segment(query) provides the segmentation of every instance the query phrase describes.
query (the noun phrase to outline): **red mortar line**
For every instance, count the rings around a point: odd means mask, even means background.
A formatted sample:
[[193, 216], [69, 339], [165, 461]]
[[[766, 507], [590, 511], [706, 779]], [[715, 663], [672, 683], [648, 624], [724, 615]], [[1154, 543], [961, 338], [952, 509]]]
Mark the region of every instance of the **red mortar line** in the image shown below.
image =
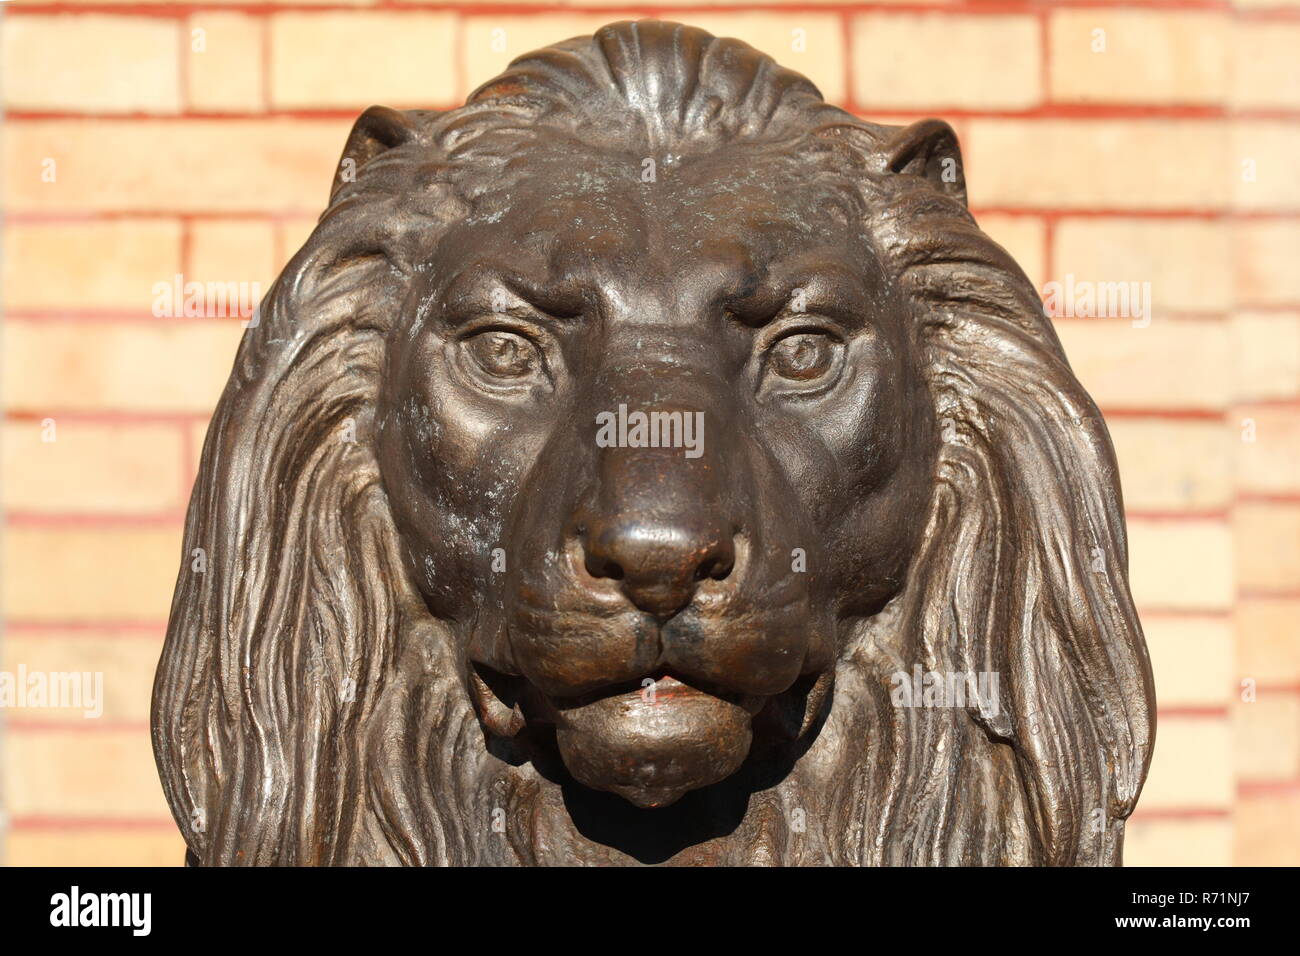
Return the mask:
[[272, 102], [271, 85], [272, 69], [271, 46], [270, 42], [268, 22], [267, 18], [261, 18], [258, 23], [259, 29], [259, 49], [258, 54], [262, 71], [260, 85], [261, 104], [264, 110], [269, 109]]
[[[170, 423], [193, 424], [210, 420], [211, 411], [173, 412], [110, 410], [93, 411], [52, 409], [32, 410], [11, 410], [5, 413], [5, 419], [12, 422], [38, 423], [48, 417], [79, 423], [117, 425]], [[1223, 421], [1228, 414], [1226, 410], [1198, 409], [1176, 409], [1104, 407], [1100, 409], [1104, 418], [1128, 419], [1141, 418], [1178, 421]]]
[[1249, 588], [1237, 590], [1237, 603], [1248, 600], [1300, 600], [1300, 588], [1287, 588], [1271, 589]]
[[117, 830], [164, 829], [176, 829], [176, 824], [170, 817], [148, 818], [127, 818], [43, 815], [21, 815], [10, 818], [9, 831], [90, 830], [94, 829]]
[[148, 733], [150, 728], [147, 720], [126, 721], [122, 720], [110, 721], [70, 717], [64, 720], [48, 719], [29, 719], [9, 717], [6, 723], [6, 731], [38, 734], [67, 732], [78, 733], [135, 732]]
[[1055, 217], [1059, 219], [1102, 219], [1106, 218], [1121, 219], [1137, 219], [1172, 220], [1183, 219], [1216, 220], [1226, 219], [1229, 211], [1225, 209], [1188, 207], [1157, 208], [1089, 207], [1049, 207], [1035, 206], [975, 205], [970, 207], [970, 212], [977, 217], [985, 215]]
[[3, 622], [6, 631], [28, 635], [46, 635], [64, 632], [109, 632], [122, 637], [157, 637], [166, 632], [167, 619], [153, 621], [135, 620], [71, 620], [67, 621], [12, 618]]
[[[278, 120], [323, 121], [341, 122], [355, 120], [367, 106], [363, 105], [354, 108], [280, 109], [252, 112], [210, 112], [198, 111], [186, 113], [114, 112], [36, 111], [10, 109], [6, 114], [6, 119], [15, 122], [83, 122], [139, 124], [143, 122], [171, 124], [194, 121], [213, 122], [262, 122]], [[454, 108], [446, 104], [427, 108], [442, 110]]]
[[[471, 92], [468, 86], [468, 71], [464, 53], [465, 39], [465, 20], [464, 16], [458, 16], [453, 23], [452, 66], [455, 85], [455, 98], [458, 103], [463, 103]], [[268, 105], [271, 101], [269, 90], [265, 101]], [[269, 69], [263, 76], [270, 76]]]
[[185, 520], [184, 508], [170, 511], [153, 513], [67, 512], [43, 513], [36, 512], [8, 511], [5, 515], [7, 525], [14, 528], [29, 528], [82, 529], [179, 527]]
[[1238, 783], [1237, 788], [1238, 797], [1246, 798], [1279, 794], [1300, 794], [1300, 780], [1280, 780], [1278, 781], [1243, 781]]
[[1237, 494], [1235, 501], [1242, 503], [1253, 504], [1272, 504], [1289, 505], [1300, 504], [1300, 492], [1285, 492], [1273, 493], [1248, 492]]
[[161, 424], [182, 424], [189, 425], [209, 421], [212, 411], [194, 412], [170, 412], [105, 410], [95, 411], [59, 410], [8, 410], [4, 416], [7, 421], [18, 423], [38, 423], [48, 417], [79, 424], [122, 425]]
[[1223, 620], [1233, 617], [1233, 609], [1181, 609], [1177, 608], [1137, 607], [1139, 616], [1143, 618], [1156, 618], [1182, 620], [1193, 619]]
[[[246, 317], [238, 315], [154, 316], [139, 309], [122, 309], [71, 306], [51, 309], [21, 308], [9, 310], [5, 317], [14, 321], [51, 322], [107, 322], [159, 324], [184, 324], [202, 321], [244, 321]], [[1220, 323], [1229, 319], [1233, 313], [1214, 311], [1199, 312], [1180, 310], [1162, 310], [1162, 319], [1182, 323]], [[1122, 324], [1132, 320], [1104, 317], [1077, 317], [1077, 321]], [[1258, 403], [1242, 402], [1240, 407], [1249, 407]], [[1053, 316], [1058, 320], [1072, 318], [1065, 316]], [[191, 275], [187, 269], [181, 269], [184, 275]]]
[[1233, 808], [1198, 808], [1194, 807], [1178, 808], [1160, 808], [1148, 810], [1142, 809], [1140, 799], [1138, 807], [1130, 817], [1128, 822], [1140, 822], [1170, 820], [1221, 819], [1231, 818], [1233, 812]]
[[1283, 409], [1300, 409], [1300, 397], [1289, 397], [1285, 398], [1275, 398], [1244, 401], [1233, 405], [1233, 411], [1239, 411], [1250, 408]]
[[1051, 102], [1053, 97], [1052, 92], [1051, 75], [1052, 57], [1050, 33], [1051, 13], [1050, 7], [1044, 7], [1037, 13], [1037, 35], [1040, 61], [1039, 66], [1039, 78], [1041, 94], [1047, 102]]
[[1201, 510], [1192, 509], [1148, 510], [1135, 509], [1125, 511], [1125, 517], [1127, 521], [1140, 521], [1148, 523], [1156, 523], [1194, 521], [1227, 521], [1231, 515], [1231, 508]]
[[211, 219], [234, 220], [242, 222], [254, 221], [274, 226], [293, 220], [319, 218], [320, 208], [311, 210], [267, 212], [244, 210], [213, 211], [169, 210], [44, 211], [26, 211], [8, 212], [6, 218], [10, 224], [41, 225], [71, 224], [88, 222], [158, 220], [188, 222]]
[[[156, 527], [184, 523], [185, 509], [167, 511], [143, 513], [117, 512], [50, 512], [8, 511], [5, 516], [8, 524], [17, 528], [122, 527]], [[1203, 521], [1226, 521], [1231, 516], [1228, 509], [1211, 510], [1128, 511], [1125, 516], [1127, 521], [1140, 521], [1149, 523]], [[184, 489], [187, 495], [192, 486], [192, 480]]]
[[1230, 620], [1234, 615], [1234, 610], [1236, 606], [1235, 602], [1232, 607], [1222, 608], [1192, 608], [1172, 606], [1152, 605], [1148, 606], [1138, 605], [1135, 609], [1139, 618], [1155, 617], [1170, 618], [1180, 618], [1217, 619]]
[[[1283, 694], [1300, 694], [1300, 683], [1290, 684], [1281, 684], [1261, 683], [1256, 685], [1256, 693]], [[1234, 693], [1241, 688], [1233, 686]]]
[[[5, 315], [6, 320], [18, 322], [67, 322], [139, 324], [158, 325], [182, 325], [200, 323], [221, 323], [246, 321], [245, 317], [237, 315], [165, 316], [154, 316], [141, 309], [75, 309], [11, 309]], [[189, 271], [182, 270], [183, 275], [189, 276]]]
[[[1223, 220], [1229, 218], [1248, 220], [1300, 220], [1300, 209], [1246, 212], [1233, 214], [1227, 209], [1184, 207], [1161, 208], [1131, 207], [1062, 207], [977, 205], [970, 208], [972, 215], [995, 215], [1013, 217], [1056, 217], [1060, 219], [1149, 219], [1166, 220], [1191, 219]], [[20, 210], [8, 212], [6, 218], [11, 223], [36, 224], [56, 224], [87, 221], [163, 219], [206, 219], [266, 221], [272, 223], [319, 218], [321, 208], [269, 212], [244, 208], [218, 209], [111, 208], [97, 211], [62, 211]], [[1255, 309], [1300, 307], [1264, 303]]]
[[852, 16], [846, 11], [841, 11], [839, 15], [839, 24], [843, 65], [843, 74], [842, 78], [845, 100], [847, 104], [855, 100], [854, 69], [854, 44], [852, 24]]
[[1100, 409], [1104, 418], [1128, 419], [1141, 418], [1175, 421], [1223, 421], [1228, 413], [1223, 409], [1207, 409], [1185, 408], [1175, 409], [1128, 407], [1104, 407]]
[[[1157, 707], [1156, 713], [1158, 718], [1165, 719], [1225, 719], [1229, 717], [1230, 711], [1227, 705], [1207, 705], [1203, 706], [1179, 706]], [[88, 725], [86, 729], [90, 729]]]
[[[909, 120], [919, 115], [932, 115], [955, 120], [1059, 120], [1115, 121], [1160, 119], [1169, 120], [1216, 120], [1230, 118], [1234, 121], [1294, 122], [1300, 118], [1300, 109], [1258, 109], [1229, 112], [1220, 106], [1156, 103], [1047, 103], [1025, 108], [981, 109], [955, 105], [927, 104], [909, 107], [854, 102], [850, 91], [840, 105], [845, 111], [860, 117], [881, 120]], [[320, 121], [352, 121], [367, 107], [358, 105], [349, 107], [289, 108], [271, 108], [255, 111], [190, 111], [159, 113], [141, 111], [123, 112], [101, 112], [12, 109], [6, 116], [13, 122], [157, 122], [161, 123], [196, 122], [259, 122], [277, 120]], [[424, 107], [439, 110], [453, 109], [465, 102], [462, 95], [457, 102]]]
[[[125, 15], [147, 15], [162, 18], [180, 18], [196, 12], [240, 12], [253, 14], [347, 12], [447, 12], [474, 15], [632, 14], [675, 19], [698, 13], [929, 13], [972, 15], [1036, 14], [1046, 9], [1073, 9], [1232, 12], [1230, 0], [1046, 0], [958, 0], [948, 3], [920, 1], [906, 4], [874, 2], [853, 3], [812, 1], [807, 3], [761, 3], [750, 7], [704, 2], [683, 6], [648, 3], [620, 3], [615, 0], [578, 7], [555, 4], [525, 4], [490, 0], [453, 2], [379, 0], [364, 6], [324, 2], [251, 4], [243, 3], [222, 4], [219, 8], [200, 3], [158, 4], [80, 4], [58, 3], [39, 6], [14, 3], [13, 7], [25, 13], [51, 12], [66, 13], [121, 13]], [[1286, 8], [1269, 8], [1262, 12], [1286, 13]]]

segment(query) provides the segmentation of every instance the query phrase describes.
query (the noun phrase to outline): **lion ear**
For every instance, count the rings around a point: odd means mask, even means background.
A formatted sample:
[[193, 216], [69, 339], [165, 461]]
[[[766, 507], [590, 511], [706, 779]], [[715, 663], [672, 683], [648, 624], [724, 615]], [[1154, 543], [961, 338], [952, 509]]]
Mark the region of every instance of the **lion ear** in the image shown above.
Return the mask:
[[956, 134], [950, 125], [939, 119], [925, 119], [899, 129], [883, 144], [884, 165], [887, 172], [925, 177], [934, 188], [966, 205], [967, 200], [964, 172]]
[[375, 157], [392, 148], [411, 142], [416, 137], [416, 129], [408, 114], [387, 107], [373, 106], [363, 112], [354, 125], [349, 135], [336, 171], [330, 194], [331, 203], [344, 184], [355, 181], [362, 166]]

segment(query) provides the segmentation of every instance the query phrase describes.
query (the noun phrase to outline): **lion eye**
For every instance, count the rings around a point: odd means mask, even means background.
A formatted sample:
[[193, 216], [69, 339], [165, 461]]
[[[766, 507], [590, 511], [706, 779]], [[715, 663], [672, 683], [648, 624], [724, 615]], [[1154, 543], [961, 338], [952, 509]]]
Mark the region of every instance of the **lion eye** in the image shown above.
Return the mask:
[[828, 372], [834, 363], [835, 343], [831, 336], [820, 333], [797, 333], [781, 339], [772, 346], [769, 353], [768, 366], [771, 371], [783, 378], [799, 382], [809, 382], [820, 378]]
[[536, 345], [523, 335], [503, 330], [490, 330], [474, 336], [468, 340], [467, 346], [475, 362], [486, 373], [498, 378], [517, 379], [529, 376], [539, 369], [541, 361]]

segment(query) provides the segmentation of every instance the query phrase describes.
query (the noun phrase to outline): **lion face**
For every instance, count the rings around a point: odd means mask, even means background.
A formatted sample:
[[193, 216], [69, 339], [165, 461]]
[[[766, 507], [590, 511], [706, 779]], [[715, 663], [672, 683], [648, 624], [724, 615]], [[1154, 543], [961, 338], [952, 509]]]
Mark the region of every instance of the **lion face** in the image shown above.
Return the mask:
[[842, 622], [877, 610], [900, 590], [924, 515], [934, 451], [934, 425], [903, 303], [856, 224], [862, 218], [850, 183], [830, 177], [813, 186], [794, 158], [741, 150], [676, 159], [651, 185], [642, 181], [642, 157], [552, 139], [522, 156], [529, 188], [449, 229], [404, 307], [408, 315], [391, 340], [378, 443], [382, 474], [413, 575], [434, 615], [453, 622], [471, 663], [469, 678], [484, 722], [497, 732], [553, 736], [569, 773], [589, 787], [616, 792], [639, 806], [660, 806], [736, 772], [752, 748], [805, 732], [825, 704]]
[[[1114, 865], [1149, 762], [1154, 730], [1153, 682], [1131, 594], [1118, 474], [1103, 420], [1072, 372], [1031, 281], [970, 216], [957, 136], [940, 120], [881, 127], [826, 104], [811, 83], [746, 45], [674, 23], [620, 22], [522, 57], [453, 111], [368, 109], [352, 128], [320, 225], [272, 287], [247, 333], [204, 443], [151, 720], [164, 790], [195, 862], [206, 864], [651, 864]], [[898, 698], [897, 678], [997, 678], [994, 695], [940, 702]], [[203, 574], [189, 564], [195, 548], [211, 556]]]

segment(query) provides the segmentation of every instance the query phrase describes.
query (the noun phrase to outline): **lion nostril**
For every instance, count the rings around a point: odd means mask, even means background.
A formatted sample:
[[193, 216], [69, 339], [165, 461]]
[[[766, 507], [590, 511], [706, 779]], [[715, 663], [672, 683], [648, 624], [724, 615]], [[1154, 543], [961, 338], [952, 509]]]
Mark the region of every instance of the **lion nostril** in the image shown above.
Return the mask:
[[587, 552], [584, 558], [584, 565], [588, 573], [595, 578], [604, 578], [619, 581], [623, 580], [625, 575], [622, 566], [616, 561]]
[[697, 565], [694, 576], [695, 581], [699, 582], [709, 579], [721, 581], [729, 577], [735, 565], [735, 549], [728, 544], [724, 544], [707, 552], [703, 560]]

